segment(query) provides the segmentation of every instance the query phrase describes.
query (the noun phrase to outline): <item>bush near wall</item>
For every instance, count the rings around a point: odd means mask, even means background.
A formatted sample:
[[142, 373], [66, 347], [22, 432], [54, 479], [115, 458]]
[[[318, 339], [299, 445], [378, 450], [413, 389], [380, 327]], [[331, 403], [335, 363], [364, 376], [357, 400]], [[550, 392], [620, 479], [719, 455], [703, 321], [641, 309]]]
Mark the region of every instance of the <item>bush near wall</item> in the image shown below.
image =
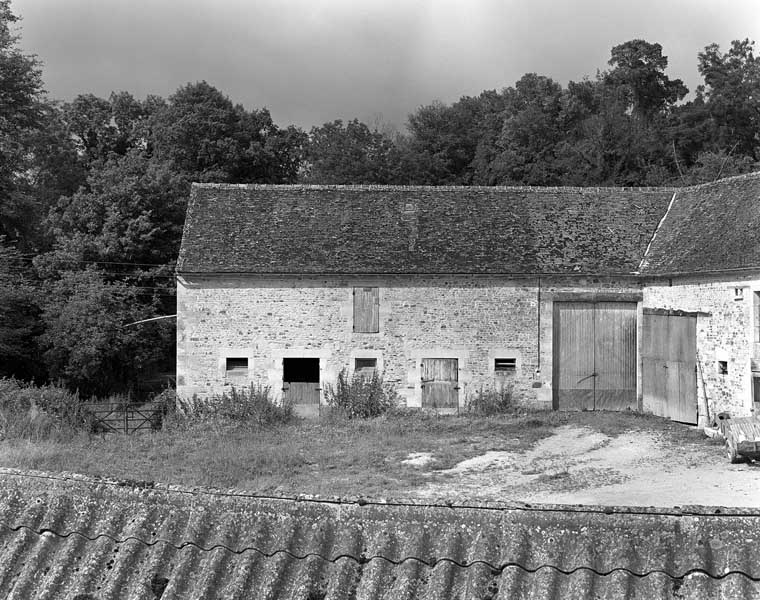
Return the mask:
[[166, 411], [165, 423], [167, 427], [190, 425], [200, 423], [219, 422], [223, 421], [263, 426], [288, 423], [294, 419], [293, 406], [286, 402], [280, 403], [276, 402], [270, 386], [250, 384], [250, 387], [240, 389], [233, 387], [227, 392], [204, 399], [199, 399], [196, 395], [189, 399], [177, 397], [172, 389], [163, 392], [160, 399], [164, 404]]
[[339, 374], [335, 385], [327, 384], [325, 390], [327, 404], [339, 414], [347, 418], [371, 418], [381, 415], [398, 405], [398, 397], [394, 388], [390, 385], [384, 383], [382, 374], [376, 371], [369, 377], [357, 375], [350, 378], [347, 371], [344, 367]]
[[470, 397], [466, 400], [466, 413], [475, 416], [491, 416], [513, 412], [516, 407], [512, 385], [505, 384], [498, 387], [490, 388], [480, 388]]

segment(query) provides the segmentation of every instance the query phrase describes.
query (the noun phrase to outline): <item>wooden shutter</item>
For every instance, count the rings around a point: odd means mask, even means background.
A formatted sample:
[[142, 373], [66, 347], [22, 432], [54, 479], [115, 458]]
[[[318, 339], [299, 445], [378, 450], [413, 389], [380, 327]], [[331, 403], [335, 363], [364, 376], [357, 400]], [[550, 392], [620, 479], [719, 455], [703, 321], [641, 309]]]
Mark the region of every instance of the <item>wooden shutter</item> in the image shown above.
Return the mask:
[[379, 332], [379, 288], [375, 287], [363, 287], [359, 288], [354, 288], [354, 332], [363, 333], [375, 333]]

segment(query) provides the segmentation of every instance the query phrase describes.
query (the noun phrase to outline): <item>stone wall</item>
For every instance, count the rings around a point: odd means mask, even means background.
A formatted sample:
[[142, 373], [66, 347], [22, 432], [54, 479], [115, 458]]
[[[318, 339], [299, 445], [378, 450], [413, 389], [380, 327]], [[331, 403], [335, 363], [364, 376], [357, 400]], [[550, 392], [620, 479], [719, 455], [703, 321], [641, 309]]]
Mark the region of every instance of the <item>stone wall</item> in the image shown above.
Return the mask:
[[[718, 411], [728, 411], [734, 416], [748, 416], [753, 408], [752, 378], [753, 364], [757, 370], [758, 346], [754, 342], [754, 329], [756, 322], [754, 293], [760, 291], [760, 280], [747, 277], [730, 279], [702, 276], [698, 279], [682, 277], [672, 279], [647, 282], [644, 291], [644, 307], [682, 310], [697, 313], [697, 349], [698, 357], [697, 390], [701, 417], [712, 419]], [[722, 373], [718, 361], [726, 362], [727, 373]], [[710, 415], [704, 412], [705, 402]]]
[[[282, 359], [288, 357], [320, 357], [320, 382], [332, 383], [342, 368], [352, 371], [355, 358], [375, 358], [387, 381], [394, 383], [408, 407], [421, 406], [420, 363], [422, 358], [456, 358], [459, 362], [459, 406], [479, 389], [505, 384], [512, 385], [518, 399], [551, 407], [552, 307], [555, 296], [589, 298], [598, 293], [641, 293], [635, 281], [610, 278], [512, 278], [488, 276], [268, 276], [179, 276], [177, 297], [178, 309], [177, 385], [180, 396], [207, 396], [231, 387], [259, 383], [270, 386], [278, 395], [282, 387]], [[354, 287], [379, 287], [380, 304], [380, 333], [353, 333], [353, 291]], [[249, 369], [243, 376], [226, 374], [226, 357], [247, 357]], [[516, 358], [515, 372], [506, 376], [494, 374], [495, 358]]]

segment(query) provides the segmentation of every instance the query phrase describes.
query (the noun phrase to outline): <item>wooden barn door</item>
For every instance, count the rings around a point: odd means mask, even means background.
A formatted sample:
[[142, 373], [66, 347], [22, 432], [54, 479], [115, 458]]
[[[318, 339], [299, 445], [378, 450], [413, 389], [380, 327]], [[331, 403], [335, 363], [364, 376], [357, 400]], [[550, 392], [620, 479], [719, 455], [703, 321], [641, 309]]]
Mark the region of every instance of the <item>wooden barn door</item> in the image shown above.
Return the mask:
[[422, 408], [458, 409], [458, 360], [447, 358], [423, 358], [421, 367], [422, 391]]
[[570, 410], [617, 410], [636, 409], [636, 304], [623, 302], [554, 302], [554, 385], [553, 404], [555, 409]]
[[696, 424], [698, 415], [696, 384], [696, 316], [645, 311], [643, 321], [642, 372], [644, 405], [657, 415], [670, 418], [680, 422]]
[[594, 409], [599, 410], [637, 410], [636, 382], [637, 347], [636, 338], [636, 303], [599, 302], [594, 305], [595, 325], [595, 344], [594, 348], [595, 370], [595, 400]]

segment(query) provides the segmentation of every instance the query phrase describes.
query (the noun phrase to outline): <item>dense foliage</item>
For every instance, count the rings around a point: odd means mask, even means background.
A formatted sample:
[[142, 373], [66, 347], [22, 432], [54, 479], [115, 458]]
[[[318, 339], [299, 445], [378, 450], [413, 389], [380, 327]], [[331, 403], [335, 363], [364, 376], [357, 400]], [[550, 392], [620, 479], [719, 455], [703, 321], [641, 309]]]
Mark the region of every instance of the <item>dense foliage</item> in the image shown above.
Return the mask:
[[382, 374], [374, 370], [370, 376], [358, 374], [350, 376], [344, 367], [339, 373], [335, 385], [328, 384], [325, 389], [327, 403], [338, 415], [349, 419], [356, 418], [370, 418], [380, 416], [398, 405], [398, 398], [394, 387], [384, 382]]
[[191, 181], [336, 184], [525, 185], [650, 185], [696, 183], [757, 169], [760, 158], [760, 62], [749, 40], [736, 40], [726, 52], [713, 43], [696, 56], [703, 82], [690, 97], [682, 81], [667, 75], [668, 61], [660, 45], [642, 40], [629, 40], [612, 48], [607, 70], [567, 86], [534, 72], [526, 74], [512, 86], [445, 104], [437, 101], [417, 108], [409, 117], [405, 133], [352, 120], [336, 120], [305, 132], [293, 126], [279, 127], [266, 109], [246, 109], [206, 82], [187, 83], [166, 99], [152, 95], [140, 100], [121, 90], [104, 99], [85, 92], [65, 104], [51, 100], [44, 94], [40, 61], [20, 50], [17, 18], [7, 0], [0, 0], [0, 376], [60, 383], [85, 395], [133, 391], [173, 370], [175, 337], [173, 320], [139, 321], [176, 312], [173, 273]]

